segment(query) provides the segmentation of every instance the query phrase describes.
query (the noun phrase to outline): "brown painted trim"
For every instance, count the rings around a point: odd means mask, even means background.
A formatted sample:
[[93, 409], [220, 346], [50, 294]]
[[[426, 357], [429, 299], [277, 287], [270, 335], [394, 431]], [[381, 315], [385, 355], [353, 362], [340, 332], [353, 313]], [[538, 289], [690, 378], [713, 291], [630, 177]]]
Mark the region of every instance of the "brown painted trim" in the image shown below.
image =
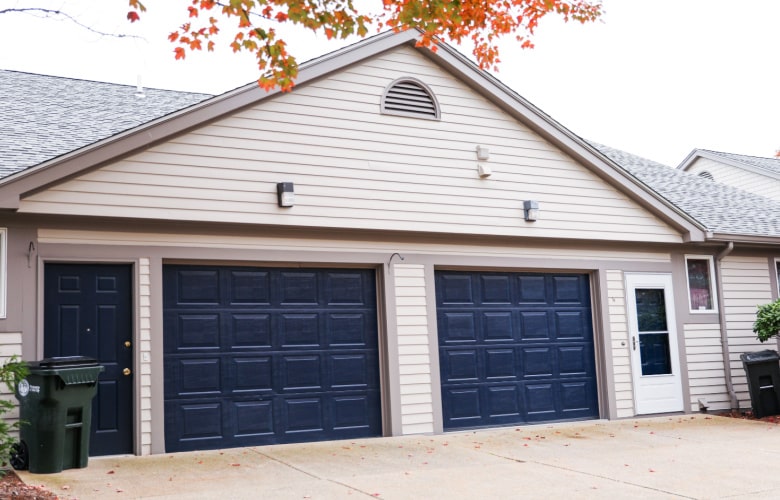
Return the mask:
[[439, 340], [436, 301], [435, 276], [436, 268], [431, 264], [426, 264], [424, 270], [426, 293], [428, 331], [429, 345], [429, 357], [433, 414], [433, 425], [434, 433], [439, 434], [444, 432], [443, 423], [443, 407], [441, 385], [441, 377], [439, 351]]
[[390, 332], [397, 332], [396, 307], [396, 298], [393, 288], [392, 278], [388, 275], [389, 268], [386, 263], [376, 269], [377, 304], [376, 302], [378, 329], [378, 349], [380, 376], [380, 394], [382, 421], [382, 432], [384, 436], [394, 436], [401, 435], [400, 386], [400, 376], [398, 366], [398, 344], [395, 340], [397, 336], [391, 338]]
[[149, 257], [150, 269], [150, 327], [151, 358], [150, 367], [152, 373], [151, 396], [151, 454], [160, 454], [165, 452], [165, 426], [164, 383], [163, 377], [164, 371], [163, 317], [163, 259], [158, 256]]
[[593, 336], [599, 413], [600, 417], [614, 418], [617, 412], [612, 352], [611, 346], [612, 342], [611, 331], [609, 327], [609, 302], [606, 284], [606, 271], [601, 270], [589, 273], [590, 286]]

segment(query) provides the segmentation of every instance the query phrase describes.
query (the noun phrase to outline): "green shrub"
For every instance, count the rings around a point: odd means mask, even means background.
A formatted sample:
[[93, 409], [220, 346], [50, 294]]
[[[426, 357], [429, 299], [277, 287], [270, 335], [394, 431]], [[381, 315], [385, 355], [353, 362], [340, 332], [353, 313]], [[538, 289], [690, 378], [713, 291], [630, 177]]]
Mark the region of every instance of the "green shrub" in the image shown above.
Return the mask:
[[[19, 420], [12, 423], [5, 419], [6, 414], [14, 409], [16, 405], [13, 398], [0, 398], [0, 464], [4, 467], [8, 465], [12, 450], [18, 439], [12, 433], [18, 430], [20, 425]], [[15, 393], [17, 383], [27, 375], [27, 365], [16, 356], [13, 356], [0, 367], [0, 385], [4, 385], [13, 393]]]
[[758, 306], [757, 316], [753, 326], [753, 330], [757, 337], [761, 342], [765, 342], [770, 339], [780, 334], [780, 298], [774, 302]]

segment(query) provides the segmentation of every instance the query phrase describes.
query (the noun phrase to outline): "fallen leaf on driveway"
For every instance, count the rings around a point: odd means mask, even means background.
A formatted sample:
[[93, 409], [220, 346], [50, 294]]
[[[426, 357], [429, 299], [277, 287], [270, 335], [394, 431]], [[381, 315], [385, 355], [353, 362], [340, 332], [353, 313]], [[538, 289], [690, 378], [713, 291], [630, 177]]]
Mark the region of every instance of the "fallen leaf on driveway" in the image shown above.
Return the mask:
[[240, 463], [232, 463], [229, 465], [234, 466], [240, 466]]
[[115, 472], [114, 470], [110, 470], [105, 473], [107, 474], [114, 474]]

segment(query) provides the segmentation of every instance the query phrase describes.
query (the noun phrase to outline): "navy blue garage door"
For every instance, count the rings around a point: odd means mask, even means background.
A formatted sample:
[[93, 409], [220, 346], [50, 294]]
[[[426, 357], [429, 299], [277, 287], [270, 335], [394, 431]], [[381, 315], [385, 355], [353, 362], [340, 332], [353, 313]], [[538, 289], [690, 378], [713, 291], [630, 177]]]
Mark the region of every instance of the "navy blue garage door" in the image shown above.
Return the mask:
[[164, 267], [164, 317], [165, 431], [166, 451], [178, 451], [376, 436], [381, 434], [375, 275], [373, 270], [349, 269], [301, 269], [168, 265]]
[[452, 429], [598, 417], [597, 391], [589, 283], [588, 275], [436, 271], [436, 286], [440, 365], [444, 428]]

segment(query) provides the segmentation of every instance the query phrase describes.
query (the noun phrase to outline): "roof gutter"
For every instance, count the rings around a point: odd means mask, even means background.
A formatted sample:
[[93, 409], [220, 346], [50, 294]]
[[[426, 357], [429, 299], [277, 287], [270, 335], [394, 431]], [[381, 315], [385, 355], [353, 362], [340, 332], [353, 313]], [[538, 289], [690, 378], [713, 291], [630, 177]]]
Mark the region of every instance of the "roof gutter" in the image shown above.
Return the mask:
[[712, 242], [721, 242], [726, 243], [730, 242], [751, 245], [769, 245], [776, 246], [780, 244], [780, 237], [776, 236], [741, 235], [735, 234], [718, 233], [708, 232], [707, 235], [707, 241]]
[[718, 305], [722, 353], [726, 388], [729, 396], [732, 411], [739, 411], [739, 402], [734, 387], [731, 375], [730, 356], [725, 310], [724, 303], [721, 263], [722, 259], [731, 253], [734, 248], [734, 241], [729, 241], [726, 246], [715, 258], [715, 279], [718, 292]]

